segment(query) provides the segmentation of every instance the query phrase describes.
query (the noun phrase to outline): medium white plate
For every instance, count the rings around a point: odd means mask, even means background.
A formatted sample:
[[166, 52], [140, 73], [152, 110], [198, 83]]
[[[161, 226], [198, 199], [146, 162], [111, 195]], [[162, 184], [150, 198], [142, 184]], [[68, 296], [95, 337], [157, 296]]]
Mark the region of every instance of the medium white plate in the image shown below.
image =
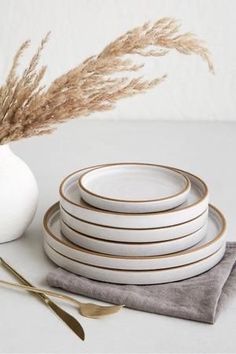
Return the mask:
[[129, 213], [140, 213], [155, 212], [167, 210], [177, 207], [185, 201], [190, 190], [190, 182], [188, 178], [179, 172], [163, 166], [154, 166], [147, 164], [133, 164], [124, 163], [108, 166], [98, 167], [84, 173], [79, 177], [78, 186], [82, 198], [89, 204], [95, 207], [106, 210], [111, 211]]
[[208, 190], [206, 184], [199, 178], [184, 171], [176, 170], [186, 175], [191, 180], [191, 189], [188, 196], [187, 201], [180, 206], [170, 211], [152, 213], [138, 214], [132, 214], [103, 211], [90, 206], [82, 200], [78, 190], [78, 179], [82, 173], [90, 170], [95, 167], [91, 167], [73, 173], [64, 179], [60, 187], [60, 203], [65, 210], [73, 216], [88, 222], [107, 226], [134, 229], [153, 228], [162, 227], [179, 224], [196, 218], [206, 210], [208, 205]]
[[207, 229], [207, 224], [200, 229], [193, 233], [177, 239], [166, 241], [146, 243], [124, 243], [120, 242], [106, 241], [99, 239], [94, 238], [81, 234], [72, 229], [61, 221], [61, 230], [64, 236], [69, 240], [75, 244], [89, 250], [102, 253], [118, 256], [151, 256], [164, 255], [172, 253], [181, 251], [191, 247], [196, 244], [206, 235]]
[[139, 229], [133, 229], [117, 228], [99, 225], [87, 222], [80, 219], [74, 217], [69, 214], [61, 207], [61, 218], [63, 222], [76, 231], [87, 236], [96, 238], [104, 240], [120, 242], [131, 242], [138, 243], [155, 242], [171, 240], [185, 236], [195, 232], [204, 226], [207, 221], [208, 215], [208, 209], [202, 214], [196, 218], [190, 221], [176, 225], [161, 228]]
[[[168, 252], [172, 246], [169, 246], [172, 242], [178, 246], [184, 248], [189, 243], [190, 245], [200, 241], [201, 238], [203, 240], [195, 246], [185, 251], [163, 256], [154, 256], [146, 257], [144, 253], [142, 257], [133, 256], [132, 257], [108, 255], [87, 250], [75, 245], [66, 239], [62, 234], [60, 228], [60, 215], [58, 203], [50, 208], [45, 215], [44, 220], [44, 236], [48, 244], [57, 251], [62, 254], [77, 261], [91, 265], [108, 268], [136, 270], [168, 268], [194, 262], [211, 255], [221, 247], [225, 240], [226, 230], [224, 217], [219, 211], [212, 206], [210, 208], [209, 219], [207, 233], [205, 227], [195, 234], [180, 239], [167, 242], [166, 246], [164, 241], [157, 244], [128, 244], [122, 246], [130, 250], [131, 255], [132, 249], [139, 248], [148, 250], [156, 248], [158, 253]], [[121, 247], [119, 244], [112, 242], [110, 248]], [[80, 235], [76, 235], [78, 239]], [[97, 241], [101, 243], [102, 241]]]
[[200, 274], [212, 268], [223, 258], [225, 250], [225, 244], [220, 249], [210, 256], [199, 261], [191, 264], [173, 268], [166, 269], [139, 271], [118, 270], [91, 266], [71, 259], [62, 255], [49, 246], [45, 240], [44, 245], [45, 252], [52, 261], [59, 266], [71, 272], [92, 279], [112, 283], [145, 285], [152, 284], [172, 282], [189, 278]]

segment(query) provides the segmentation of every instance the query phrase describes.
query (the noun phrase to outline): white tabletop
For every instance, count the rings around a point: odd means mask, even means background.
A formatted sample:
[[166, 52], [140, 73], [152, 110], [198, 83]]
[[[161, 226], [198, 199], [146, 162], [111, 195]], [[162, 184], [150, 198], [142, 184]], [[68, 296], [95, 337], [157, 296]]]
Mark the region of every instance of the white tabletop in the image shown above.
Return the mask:
[[[236, 123], [218, 123], [133, 121], [129, 122], [116, 120], [108, 121], [83, 119], [75, 121], [60, 127], [53, 135], [27, 140], [13, 144], [13, 150], [27, 162], [33, 171], [38, 181], [40, 192], [38, 212], [31, 226], [21, 239], [7, 244], [0, 244], [0, 255], [36, 285], [47, 287], [46, 274], [56, 266], [44, 255], [42, 247], [41, 225], [42, 217], [47, 208], [58, 199], [58, 186], [63, 177], [76, 169], [105, 162], [129, 161], [151, 162], [175, 166], [187, 170], [204, 178], [208, 184], [211, 195], [211, 201], [225, 213], [228, 221], [228, 240], [236, 240], [236, 220], [235, 216], [236, 204], [236, 166], [234, 157], [236, 149]], [[213, 326], [204, 324], [126, 309], [122, 310], [119, 314], [99, 320], [86, 319], [78, 316], [86, 332], [86, 341], [82, 342], [45, 306], [28, 294], [0, 288], [0, 353], [236, 353], [236, 296], [230, 301]], [[76, 309], [66, 305], [66, 309], [77, 317]], [[8, 274], [1, 270], [1, 278], [12, 279]], [[88, 299], [78, 296], [83, 301]]]

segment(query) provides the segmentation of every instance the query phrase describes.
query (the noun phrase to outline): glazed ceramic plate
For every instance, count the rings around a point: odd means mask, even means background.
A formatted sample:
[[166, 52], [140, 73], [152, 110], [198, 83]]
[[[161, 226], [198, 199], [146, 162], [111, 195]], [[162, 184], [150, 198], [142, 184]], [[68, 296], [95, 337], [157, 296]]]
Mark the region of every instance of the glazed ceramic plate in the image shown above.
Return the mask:
[[155, 242], [147, 243], [126, 243], [107, 241], [86, 236], [75, 231], [62, 222], [61, 223], [61, 231], [64, 236], [73, 243], [83, 248], [93, 251], [111, 255], [120, 256], [149, 256], [166, 255], [172, 253], [181, 251], [191, 247], [199, 242], [206, 235], [207, 231], [207, 225], [205, 225], [200, 229], [193, 233], [184, 237], [168, 241]]
[[155, 242], [171, 240], [179, 238], [193, 233], [197, 231], [204, 226], [207, 221], [208, 215], [208, 209], [198, 217], [190, 221], [176, 225], [161, 228], [139, 229], [130, 229], [109, 227], [86, 222], [80, 219], [74, 217], [69, 214], [61, 207], [61, 218], [64, 223], [76, 231], [84, 235], [104, 240], [120, 242], [131, 242], [138, 243]]
[[69, 271], [87, 278], [110, 283], [146, 285], [151, 284], [164, 283], [177, 281], [189, 278], [200, 274], [207, 271], [213, 267], [223, 258], [225, 250], [225, 244], [220, 249], [210, 256], [199, 261], [191, 264], [178, 267], [155, 270], [137, 271], [119, 270], [97, 267], [85, 264], [68, 258], [57, 252], [45, 241], [44, 246], [45, 252], [52, 261], [59, 266]]
[[164, 227], [184, 223], [197, 217], [207, 209], [208, 203], [208, 192], [207, 187], [201, 179], [185, 171], [175, 170], [187, 176], [191, 182], [191, 188], [186, 202], [173, 210], [161, 212], [140, 214], [132, 214], [122, 213], [103, 211], [90, 206], [83, 201], [78, 190], [78, 180], [82, 173], [90, 170], [95, 167], [91, 167], [73, 173], [65, 178], [60, 187], [60, 202], [62, 206], [67, 212], [76, 217], [85, 221], [97, 224], [114, 227], [135, 229], [152, 228]]
[[125, 163], [115, 165], [98, 167], [84, 173], [79, 177], [78, 186], [81, 197], [89, 204], [95, 207], [106, 210], [111, 211], [129, 213], [140, 213], [155, 212], [167, 210], [174, 208], [183, 203], [186, 199], [190, 190], [190, 182], [188, 178], [179, 172], [166, 167], [132, 163], [132, 164]]
[[[54, 249], [65, 256], [80, 262], [96, 266], [109, 268], [134, 270], [170, 268], [189, 263], [195, 262], [212, 254], [220, 248], [225, 240], [225, 221], [223, 215], [211, 205], [210, 209], [208, 227], [206, 232], [206, 228], [204, 227], [193, 235], [184, 237], [184, 238], [167, 242], [168, 246], [163, 242], [156, 244], [126, 244], [125, 247], [131, 250], [128, 252], [132, 255], [133, 249], [143, 249], [143, 256], [117, 256], [105, 254], [87, 250], [81, 247], [75, 245], [66, 239], [61, 232], [60, 227], [60, 216], [58, 203], [50, 208], [45, 215], [44, 220], [44, 236], [48, 244]], [[169, 255], [146, 257], [144, 251], [149, 251], [153, 247], [158, 253], [168, 252], [172, 246], [168, 245], [172, 242], [182, 248], [186, 248], [188, 241], [190, 245], [203, 240], [195, 246], [187, 250]], [[113, 247], [122, 248], [122, 245], [112, 242], [109, 249]], [[96, 248], [96, 243], [93, 244]], [[101, 243], [102, 241], [97, 241]], [[141, 252], [140, 250], [136, 252]]]

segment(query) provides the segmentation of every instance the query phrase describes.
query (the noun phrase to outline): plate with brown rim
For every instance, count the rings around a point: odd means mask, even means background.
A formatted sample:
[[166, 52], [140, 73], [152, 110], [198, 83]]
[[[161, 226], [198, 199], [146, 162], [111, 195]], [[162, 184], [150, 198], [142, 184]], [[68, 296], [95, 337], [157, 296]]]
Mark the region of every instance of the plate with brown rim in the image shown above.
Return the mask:
[[67, 257], [56, 251], [45, 241], [44, 244], [44, 250], [48, 257], [56, 264], [60, 267], [65, 269], [71, 272], [87, 278], [110, 283], [126, 284], [147, 285], [153, 284], [173, 282], [193, 277], [205, 272], [215, 266], [223, 258], [225, 251], [225, 244], [222, 245], [221, 248], [211, 255], [199, 261], [190, 264], [177, 267], [154, 270], [123, 270], [98, 267], [79, 262]]
[[[138, 270], [157, 269], [174, 267], [195, 262], [209, 256], [218, 250], [225, 241], [226, 233], [226, 223], [224, 217], [216, 207], [210, 206], [209, 212], [208, 225], [194, 234], [180, 239], [169, 241], [165, 246], [165, 242], [146, 244], [123, 244], [112, 242], [109, 244], [109, 248], [114, 253], [126, 247], [128, 255], [124, 256], [106, 254], [98, 252], [98, 242], [100, 243], [100, 252], [103, 242], [99, 239], [97, 243], [93, 239], [90, 243], [94, 242], [94, 250], [89, 250], [74, 244], [65, 238], [61, 231], [60, 212], [58, 202], [46, 212], [43, 223], [44, 237], [47, 243], [58, 252], [65, 256], [85, 264], [102, 267], [109, 268], [132, 270]], [[174, 247], [178, 247], [183, 249], [191, 245], [194, 246], [186, 250], [175, 253], [165, 255], [162, 253], [173, 251]], [[150, 249], [156, 250], [157, 255], [147, 256]], [[139, 252], [139, 256], [133, 256], [133, 249]], [[77, 240], [83, 235], [76, 235]], [[174, 246], [169, 245], [174, 242]]]
[[[175, 209], [161, 212], [143, 213], [121, 213], [101, 210], [90, 205], [83, 201], [78, 188], [78, 179], [83, 173], [90, 170], [96, 166], [74, 172], [64, 179], [60, 186], [60, 203], [64, 210], [73, 216], [85, 221], [100, 225], [121, 228], [139, 229], [164, 227], [168, 226], [175, 225], [189, 221], [201, 215], [208, 208], [208, 190], [206, 184], [198, 177], [185, 171], [175, 169], [188, 177], [191, 183], [191, 188], [186, 201]], [[153, 166], [157, 165], [149, 164]]]
[[186, 201], [191, 186], [189, 178], [185, 175], [177, 171], [164, 166], [146, 164], [130, 163], [121, 163], [107, 166], [100, 166], [85, 172], [79, 177], [78, 186], [82, 198], [89, 204], [100, 209], [117, 212], [130, 213], [140, 213], [157, 212], [172, 209]]

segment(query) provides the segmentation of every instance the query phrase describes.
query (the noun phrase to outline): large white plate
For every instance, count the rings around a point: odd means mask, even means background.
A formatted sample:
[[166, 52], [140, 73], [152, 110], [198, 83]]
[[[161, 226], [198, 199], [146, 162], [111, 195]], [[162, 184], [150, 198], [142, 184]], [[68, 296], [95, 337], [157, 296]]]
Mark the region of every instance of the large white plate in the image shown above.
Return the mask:
[[118, 212], [131, 213], [140, 213], [155, 212], [167, 210], [174, 208], [186, 201], [187, 196], [190, 190], [190, 182], [188, 178], [179, 172], [169, 168], [157, 165], [153, 166], [148, 164], [124, 163], [114, 165], [98, 167], [84, 173], [80, 177], [78, 181], [78, 188], [83, 199], [89, 204], [101, 209]]
[[78, 190], [78, 179], [82, 173], [95, 167], [91, 167], [73, 173], [64, 179], [60, 187], [60, 203], [65, 210], [73, 216], [89, 222], [102, 225], [115, 227], [137, 229], [162, 227], [179, 224], [196, 218], [206, 210], [208, 205], [208, 190], [206, 184], [199, 178], [184, 171], [176, 170], [186, 175], [191, 180], [191, 189], [189, 193], [187, 201], [180, 206], [170, 211], [152, 213], [138, 214], [134, 214], [111, 212], [99, 210], [83, 202]]
[[49, 246], [45, 240], [44, 245], [45, 252], [54, 263], [63, 268], [76, 274], [89, 278], [110, 283], [131, 284], [145, 285], [150, 284], [164, 283], [177, 281], [189, 278], [200, 274], [212, 268], [223, 258], [225, 250], [225, 244], [220, 249], [210, 256], [199, 261], [191, 264], [173, 268], [166, 269], [139, 271], [118, 270], [98, 267], [92, 266], [82, 263], [76, 261], [62, 255]]
[[[218, 210], [211, 206], [209, 216], [208, 228], [206, 236], [195, 246], [185, 251], [163, 256], [152, 256], [148, 257], [144, 256], [133, 256], [133, 257], [109, 255], [90, 251], [75, 245], [69, 241], [61, 234], [60, 225], [60, 217], [58, 203], [50, 208], [45, 215], [44, 220], [44, 235], [47, 242], [50, 246], [60, 253], [68, 257], [83, 263], [96, 266], [119, 269], [137, 269], [141, 270], [148, 269], [157, 269], [173, 267], [197, 261], [210, 255], [219, 249], [225, 241], [226, 230], [224, 217]], [[144, 250], [152, 247], [158, 249], [159, 253], [164, 251], [168, 251], [168, 247], [162, 241], [159, 245], [155, 244], [133, 244], [125, 245], [127, 249], [130, 248], [130, 254], [133, 248], [143, 247]], [[190, 237], [193, 243], [198, 241], [204, 236], [205, 230], [203, 229], [192, 237], [187, 236], [181, 239], [167, 242], [179, 242], [181, 247], [185, 248], [188, 238]], [[112, 247], [122, 247], [112, 241]], [[193, 239], [196, 235], [196, 240]]]
[[138, 243], [155, 242], [171, 240], [179, 238], [190, 234], [195, 232], [204, 226], [207, 221], [208, 213], [208, 209], [203, 213], [199, 216], [194, 219], [187, 222], [176, 225], [168, 226], [161, 228], [139, 229], [133, 229], [119, 228], [104, 226], [87, 222], [72, 216], [68, 213], [61, 207], [61, 218], [63, 222], [76, 231], [87, 236], [98, 238], [104, 240], [120, 242], [131, 242]]

